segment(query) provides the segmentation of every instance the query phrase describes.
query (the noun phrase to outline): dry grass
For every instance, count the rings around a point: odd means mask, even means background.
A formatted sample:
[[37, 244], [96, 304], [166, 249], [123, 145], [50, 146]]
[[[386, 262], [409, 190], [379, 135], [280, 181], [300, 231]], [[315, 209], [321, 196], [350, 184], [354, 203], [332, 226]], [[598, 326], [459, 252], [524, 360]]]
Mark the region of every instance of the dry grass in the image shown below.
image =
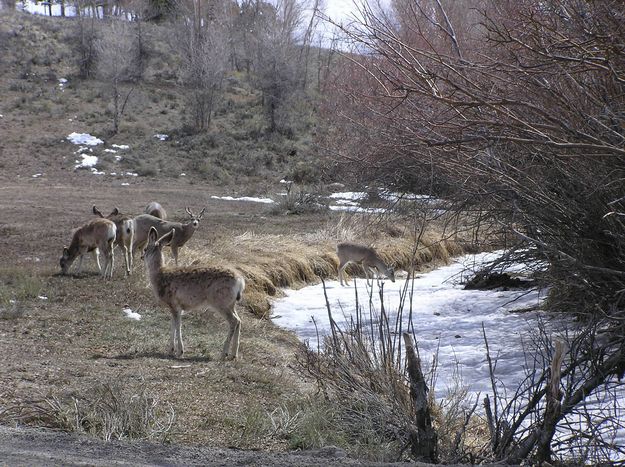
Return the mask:
[[[383, 231], [372, 238], [362, 237], [368, 225], [362, 218], [352, 216], [349, 220], [345, 217], [329, 222], [327, 227], [312, 234], [286, 234], [262, 235], [249, 232], [229, 238], [225, 237], [215, 238], [208, 249], [186, 248], [184, 261], [190, 264], [217, 263], [235, 265], [246, 277], [246, 289], [244, 301], [245, 307], [258, 317], [267, 317], [271, 307], [271, 298], [280, 296], [280, 288], [299, 288], [308, 284], [318, 283], [322, 279], [337, 278], [338, 258], [335, 252], [337, 240], [349, 239], [377, 246], [380, 254], [385, 261], [400, 270], [420, 270], [447, 263], [452, 255], [462, 253], [462, 246], [452, 240], [440, 240], [441, 232], [434, 227], [421, 234], [418, 239], [392, 236]], [[354, 265], [347, 268], [349, 274], [362, 276], [363, 272], [360, 266]], [[339, 235], [337, 225], [341, 228]]]

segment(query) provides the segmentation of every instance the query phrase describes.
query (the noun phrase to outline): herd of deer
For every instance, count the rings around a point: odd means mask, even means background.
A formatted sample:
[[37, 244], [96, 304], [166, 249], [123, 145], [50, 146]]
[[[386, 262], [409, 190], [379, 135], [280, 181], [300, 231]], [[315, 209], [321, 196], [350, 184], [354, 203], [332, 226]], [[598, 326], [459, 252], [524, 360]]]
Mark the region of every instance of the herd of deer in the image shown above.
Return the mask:
[[[132, 274], [134, 250], [143, 250], [142, 256], [153, 292], [157, 299], [169, 308], [171, 315], [170, 354], [180, 358], [184, 351], [181, 328], [181, 317], [184, 311], [207, 309], [223, 315], [228, 321], [230, 328], [222, 352], [222, 359], [237, 359], [241, 327], [241, 321], [235, 308], [236, 303], [241, 300], [246, 282], [239, 272], [229, 268], [208, 266], [178, 267], [178, 251], [193, 235], [206, 209], [195, 215], [188, 208], [184, 209], [191, 219], [184, 223], [168, 221], [166, 212], [158, 202], [150, 202], [146, 207], [143, 214], [134, 217], [122, 213], [116, 208], [106, 217], [94, 205], [92, 211], [98, 217], [75, 230], [69, 247], [64, 247], [60, 261], [61, 273], [66, 274], [76, 258], [80, 258], [76, 272], [80, 271], [84, 254], [92, 251], [101, 274], [105, 278], [112, 278], [114, 261], [114, 248], [116, 244], [123, 250], [126, 275]], [[361, 264], [369, 281], [369, 273], [373, 279], [374, 269], [388, 277], [391, 281], [395, 280], [393, 268], [388, 267], [373, 248], [349, 242], [338, 243], [336, 252], [339, 259], [338, 273], [340, 284], [344, 284], [344, 270], [350, 262]], [[164, 246], [170, 246], [176, 267], [164, 269], [162, 250]], [[100, 252], [104, 257], [104, 266], [102, 269], [99, 259]]]

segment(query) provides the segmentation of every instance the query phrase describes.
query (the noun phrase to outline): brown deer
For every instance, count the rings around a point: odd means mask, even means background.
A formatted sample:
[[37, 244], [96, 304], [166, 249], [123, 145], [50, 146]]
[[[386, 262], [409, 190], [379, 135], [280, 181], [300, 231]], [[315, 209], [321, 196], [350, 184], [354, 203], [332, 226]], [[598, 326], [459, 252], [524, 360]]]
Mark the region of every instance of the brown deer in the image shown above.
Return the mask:
[[[343, 286], [344, 270], [350, 262], [361, 264], [364, 270], [367, 281], [369, 280], [370, 273], [372, 281], [374, 276], [373, 269], [383, 274], [395, 283], [394, 269], [388, 267], [373, 248], [358, 244], [349, 242], [338, 243], [336, 251], [339, 259], [338, 275], [341, 286]], [[349, 285], [347, 278], [345, 276], [345, 284]]]
[[[106, 278], [111, 278], [113, 269], [114, 259], [113, 249], [116, 236], [116, 227], [115, 223], [107, 219], [97, 218], [77, 229], [73, 233], [72, 240], [69, 247], [64, 247], [62, 256], [59, 261], [62, 274], [66, 274], [74, 261], [76, 257], [80, 256], [77, 272], [79, 274], [82, 264], [83, 256], [85, 253], [93, 251], [95, 255], [97, 264], [101, 274]], [[105, 261], [103, 270], [100, 265], [99, 256], [100, 251], [104, 256]]]
[[188, 207], [184, 209], [190, 217], [188, 221], [184, 223], [168, 221], [163, 220], [148, 214], [143, 214], [135, 217], [135, 224], [136, 228], [135, 237], [135, 249], [140, 249], [144, 247], [148, 240], [148, 233], [152, 227], [156, 228], [158, 235], [162, 236], [174, 229], [177, 231], [175, 238], [169, 243], [176, 266], [178, 263], [178, 251], [192, 236], [199, 225], [199, 222], [205, 212], [205, 208], [197, 215], [193, 214]]
[[116, 245], [120, 247], [123, 252], [126, 271], [126, 276], [131, 274], [134, 262], [133, 257], [133, 247], [135, 232], [135, 222], [133, 216], [122, 214], [116, 206], [108, 216], [104, 216], [94, 205], [92, 209], [93, 213], [101, 218], [105, 218], [114, 222], [117, 228], [116, 241]]
[[167, 215], [165, 210], [158, 202], [152, 201], [144, 208], [144, 213], [157, 217], [163, 220], [167, 220]]
[[158, 300], [168, 306], [171, 313], [170, 354], [180, 358], [184, 352], [181, 328], [181, 319], [183, 312], [199, 309], [205, 309], [222, 314], [228, 321], [230, 328], [222, 352], [222, 359], [236, 359], [238, 354], [241, 326], [241, 321], [234, 306], [241, 299], [245, 286], [245, 281], [240, 274], [228, 268], [205, 266], [174, 268], [163, 268], [162, 247], [175, 239], [178, 230], [173, 229], [159, 239], [156, 227], [151, 227], [148, 234], [148, 241], [143, 254], [146, 269], [154, 294]]

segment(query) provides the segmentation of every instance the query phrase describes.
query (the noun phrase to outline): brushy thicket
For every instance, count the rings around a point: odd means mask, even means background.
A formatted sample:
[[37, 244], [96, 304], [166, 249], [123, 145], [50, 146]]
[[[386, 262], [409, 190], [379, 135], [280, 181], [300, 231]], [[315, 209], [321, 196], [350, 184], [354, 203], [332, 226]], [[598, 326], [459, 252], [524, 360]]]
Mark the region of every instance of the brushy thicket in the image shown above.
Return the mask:
[[[623, 301], [625, 286], [625, 150], [625, 91], [625, 6], [619, 1], [585, 2], [570, 0], [503, 2], [472, 0], [466, 2], [396, 1], [387, 13], [363, 5], [361, 21], [343, 30], [361, 54], [350, 54], [337, 75], [337, 92], [328, 103], [328, 119], [333, 124], [335, 153], [346, 154], [346, 168], [390, 185], [445, 196], [452, 210], [475, 212], [480, 223], [496, 228], [510, 249], [503, 262], [527, 261], [536, 266], [537, 277], [551, 289], [547, 307], [579, 316], [586, 324], [561, 340], [569, 342], [563, 358], [554, 336], [541, 339], [542, 356], [529, 359], [539, 376], [529, 378], [514, 396], [514, 403], [502, 411], [500, 396], [485, 401], [491, 435], [492, 460], [544, 462], [568, 452], [565, 441], [553, 438], [568, 416], [578, 412], [587, 396], [605, 385], [612, 388], [625, 375], [625, 306]], [[610, 430], [621, 425], [617, 416], [593, 416], [585, 412], [594, 433], [585, 453], [594, 452], [591, 463], [623, 450], [610, 441]]]

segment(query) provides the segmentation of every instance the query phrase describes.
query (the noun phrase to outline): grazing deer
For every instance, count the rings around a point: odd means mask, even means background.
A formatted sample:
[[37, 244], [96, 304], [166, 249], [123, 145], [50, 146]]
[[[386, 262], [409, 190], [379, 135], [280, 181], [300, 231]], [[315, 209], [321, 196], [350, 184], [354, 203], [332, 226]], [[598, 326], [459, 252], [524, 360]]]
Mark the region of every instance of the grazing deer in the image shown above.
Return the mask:
[[116, 243], [123, 251], [126, 271], [126, 275], [131, 275], [133, 264], [133, 247], [135, 232], [135, 222], [132, 216], [122, 214], [116, 206], [108, 216], [104, 216], [94, 205], [92, 209], [93, 213], [101, 218], [105, 218], [114, 222], [117, 228]]
[[213, 312], [218, 312], [225, 316], [230, 326], [229, 332], [223, 346], [222, 359], [237, 359], [241, 326], [241, 321], [234, 306], [241, 299], [245, 286], [245, 281], [237, 272], [223, 267], [199, 267], [163, 268], [162, 247], [175, 239], [178, 230], [174, 229], [159, 238], [156, 227], [151, 227], [148, 236], [148, 242], [143, 255], [147, 273], [154, 293], [157, 299], [169, 307], [171, 316], [170, 353], [180, 358], [184, 351], [181, 329], [181, 317], [184, 311], [206, 308]]
[[[337, 253], [339, 260], [338, 276], [341, 286], [343, 285], [344, 270], [350, 262], [361, 264], [364, 270], [367, 281], [369, 280], [369, 273], [371, 273], [371, 278], [373, 281], [373, 269], [383, 274], [395, 283], [394, 269], [388, 267], [373, 248], [358, 244], [349, 242], [344, 242], [337, 245]], [[345, 277], [345, 284], [349, 286], [347, 277]]]
[[199, 225], [199, 222], [205, 211], [205, 207], [198, 215], [194, 215], [188, 207], [184, 209], [191, 218], [184, 224], [179, 222], [165, 221], [149, 214], [143, 214], [135, 217], [136, 232], [135, 233], [135, 249], [139, 249], [144, 247], [148, 240], [148, 235], [151, 227], [155, 227], [159, 236], [162, 236], [176, 228], [177, 235], [169, 243], [176, 266], [178, 263], [178, 251], [192, 236]]
[[161, 219], [166, 221], [167, 215], [165, 210], [158, 202], [152, 201], [145, 207], [144, 212], [145, 213]]
[[[113, 249], [116, 236], [116, 227], [115, 223], [107, 219], [98, 218], [91, 221], [74, 231], [71, 243], [69, 247], [64, 247], [62, 256], [60, 260], [61, 273], [66, 275], [76, 257], [80, 256], [77, 273], [79, 273], [82, 265], [83, 255], [88, 252], [94, 251], [100, 273], [106, 278], [112, 277], [114, 258]], [[105, 257], [104, 269], [100, 268], [99, 255], [101, 251]]]

